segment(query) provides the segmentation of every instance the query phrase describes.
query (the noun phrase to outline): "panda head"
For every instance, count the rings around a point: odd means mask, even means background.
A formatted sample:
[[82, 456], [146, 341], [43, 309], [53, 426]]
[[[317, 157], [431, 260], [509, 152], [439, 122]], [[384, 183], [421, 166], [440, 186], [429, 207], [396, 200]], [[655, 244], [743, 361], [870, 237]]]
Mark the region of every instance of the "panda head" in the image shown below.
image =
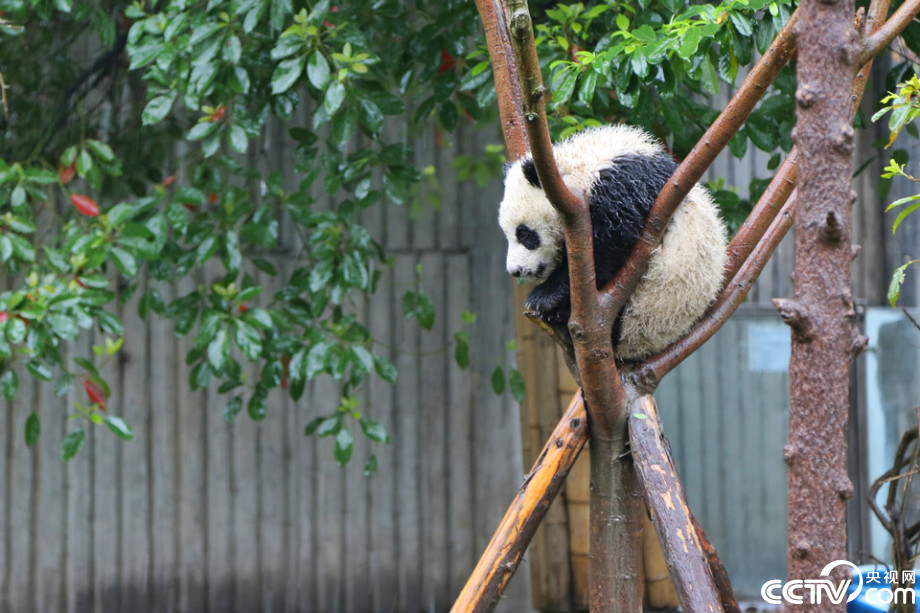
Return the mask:
[[542, 280], [548, 277], [562, 260], [564, 250], [561, 217], [547, 199], [542, 189], [532, 160], [528, 158], [512, 163], [506, 172], [504, 196], [499, 209], [499, 224], [508, 242], [506, 265], [507, 272], [513, 276], [527, 280]]

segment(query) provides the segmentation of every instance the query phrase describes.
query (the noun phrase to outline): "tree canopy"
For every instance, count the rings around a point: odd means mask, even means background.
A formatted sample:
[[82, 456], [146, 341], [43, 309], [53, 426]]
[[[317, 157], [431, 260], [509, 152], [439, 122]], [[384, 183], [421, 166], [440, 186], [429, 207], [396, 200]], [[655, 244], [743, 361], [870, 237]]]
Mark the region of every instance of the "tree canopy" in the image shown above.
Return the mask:
[[[376, 442], [388, 439], [378, 422], [358, 410], [352, 394], [370, 375], [394, 382], [398, 373], [348, 306], [355, 295], [372, 294], [388, 257], [358, 219], [368, 207], [402, 205], [410, 212], [434, 204], [425, 169], [418, 167], [407, 136], [426, 126], [439, 130], [446, 147], [452, 133], [467, 124], [495, 125], [495, 86], [475, 4], [466, 0], [407, 2], [399, 0], [297, 2], [289, 0], [119, 2], [0, 1], [0, 70], [2, 94], [0, 157], [0, 263], [11, 282], [0, 295], [0, 380], [5, 398], [13, 399], [26, 372], [64, 394], [76, 382], [85, 386], [89, 402], [76, 413], [129, 439], [131, 426], [105, 411], [108, 387], [96, 364], [119, 349], [124, 328], [111, 307], [139, 292], [140, 315], [170, 318], [178, 336], [192, 335], [194, 345], [186, 357], [191, 388], [199, 389], [214, 381], [227, 397], [225, 416], [231, 420], [244, 409], [254, 421], [266, 418], [266, 399], [274, 390], [299, 400], [309, 380], [325, 374], [341, 382], [342, 402], [313, 421], [307, 432], [336, 437], [336, 459], [347, 462], [355, 427]], [[551, 126], [556, 138], [597, 123], [627, 121], [654, 131], [679, 158], [688, 151], [719, 111], [708, 98], [734, 79], [768, 45], [791, 12], [789, 0], [729, 0], [720, 4], [687, 4], [679, 0], [642, 0], [638, 2], [536, 3], [537, 43], [551, 98]], [[730, 145], [737, 157], [753, 146], [771, 153], [791, 148], [794, 76], [787, 68]], [[458, 175], [483, 181], [500, 172], [501, 155], [493, 149], [455, 163]], [[95, 355], [63, 360], [61, 346], [92, 327], [108, 336]], [[718, 184], [715, 193], [730, 221], [740, 222], [750, 206], [743, 187]], [[209, 265], [213, 280], [167, 302], [157, 283], [185, 277]], [[272, 167], [268, 131], [277, 125], [297, 147], [293, 168]], [[436, 314], [422, 287], [402, 296], [403, 314], [430, 328]], [[281, 290], [267, 297], [256, 280], [257, 273], [283, 277]], [[61, 448], [71, 458], [84, 440], [80, 422]], [[470, 361], [466, 335], [455, 336], [457, 365]], [[279, 271], [268, 256], [282, 252], [291, 265]], [[294, 244], [280, 244], [280, 225], [292, 228]], [[920, 42], [915, 23], [904, 36], [908, 42]], [[33, 441], [41, 428], [34, 417], [29, 436]], [[764, 184], [754, 184], [749, 198], [756, 198]], [[247, 363], [261, 374], [246, 378]]]

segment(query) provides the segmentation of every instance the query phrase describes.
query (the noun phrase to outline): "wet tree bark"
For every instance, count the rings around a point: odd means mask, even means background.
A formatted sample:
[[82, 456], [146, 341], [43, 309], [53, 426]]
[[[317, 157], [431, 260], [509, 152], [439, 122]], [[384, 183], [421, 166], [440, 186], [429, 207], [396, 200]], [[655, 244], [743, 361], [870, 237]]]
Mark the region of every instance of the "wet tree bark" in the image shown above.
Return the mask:
[[[848, 411], [848, 372], [854, 356], [865, 347], [865, 339], [857, 332], [850, 282], [850, 265], [855, 251], [851, 243], [851, 208], [856, 196], [850, 184], [853, 141], [851, 89], [840, 84], [853, 82], [860, 57], [853, 0], [803, 0], [800, 19], [794, 30], [798, 51], [797, 125], [793, 137], [799, 152], [799, 177], [796, 227], [795, 298], [774, 301], [792, 333], [789, 436], [784, 455], [788, 468], [788, 540], [787, 559], [789, 579], [817, 579], [827, 563], [847, 557], [845, 501], [853, 492], [846, 468], [846, 427]], [[819, 605], [786, 605], [786, 611], [845, 612], [845, 603], [835, 606], [825, 601]]]

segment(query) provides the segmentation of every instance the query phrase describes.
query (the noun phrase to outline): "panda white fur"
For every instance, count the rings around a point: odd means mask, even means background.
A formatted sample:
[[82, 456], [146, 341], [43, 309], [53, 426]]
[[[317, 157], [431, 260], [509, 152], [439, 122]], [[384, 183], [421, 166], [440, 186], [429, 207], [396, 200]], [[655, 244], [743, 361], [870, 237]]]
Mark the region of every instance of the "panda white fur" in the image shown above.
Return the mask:
[[[612, 335], [618, 359], [638, 359], [657, 352], [687, 332], [718, 294], [727, 260], [725, 229], [710, 194], [697, 184], [677, 209], [636, 290], [617, 317]], [[576, 193], [588, 191], [592, 225], [597, 287], [602, 288], [625, 263], [642, 230], [652, 204], [677, 165], [654, 138], [637, 127], [613, 125], [582, 131], [554, 146], [555, 159], [566, 185]], [[526, 157], [509, 166], [506, 175], [504, 197], [500, 205], [499, 223], [509, 243], [506, 266], [511, 276], [542, 282], [529, 293], [525, 306], [553, 323], [566, 323], [570, 314], [569, 278], [561, 218], [543, 194], [532, 160]]]

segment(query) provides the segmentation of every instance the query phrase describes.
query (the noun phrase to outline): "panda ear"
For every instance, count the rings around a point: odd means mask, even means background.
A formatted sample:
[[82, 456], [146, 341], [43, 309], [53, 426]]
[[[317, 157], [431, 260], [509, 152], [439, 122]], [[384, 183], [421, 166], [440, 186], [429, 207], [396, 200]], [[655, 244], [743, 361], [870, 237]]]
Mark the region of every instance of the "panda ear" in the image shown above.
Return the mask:
[[529, 158], [522, 161], [522, 170], [525, 177], [530, 184], [531, 185], [536, 188], [541, 189], [540, 181], [536, 170], [534, 161]]

